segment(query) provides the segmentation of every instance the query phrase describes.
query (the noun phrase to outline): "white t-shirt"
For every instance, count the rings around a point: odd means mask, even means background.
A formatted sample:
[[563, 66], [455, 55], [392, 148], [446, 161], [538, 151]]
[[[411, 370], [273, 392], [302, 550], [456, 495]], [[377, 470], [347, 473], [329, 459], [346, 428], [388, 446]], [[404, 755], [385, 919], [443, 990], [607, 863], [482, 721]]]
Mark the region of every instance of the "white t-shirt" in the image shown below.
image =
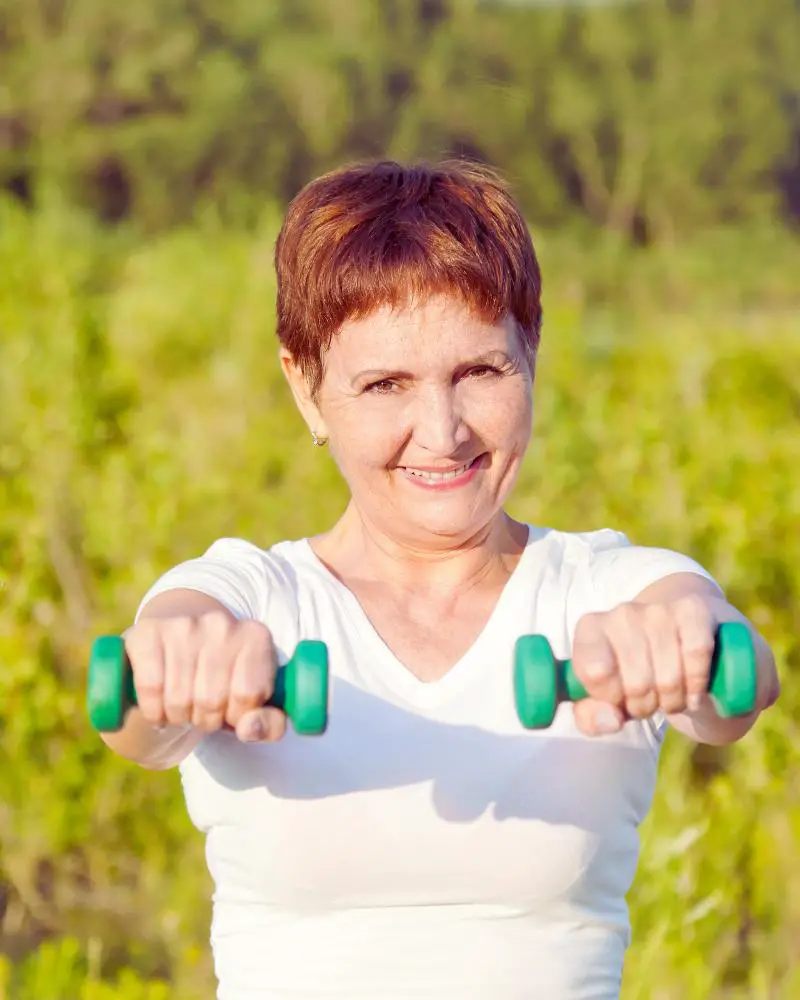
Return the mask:
[[230, 732], [209, 735], [180, 767], [189, 816], [206, 838], [208, 865], [215, 884], [211, 938], [221, 1000], [419, 1000], [618, 1000], [629, 929], [626, 896], [637, 868], [640, 824], [651, 806], [664, 719], [629, 723], [615, 736], [588, 738], [577, 732], [570, 705], [562, 705], [550, 730], [526, 732], [517, 719], [513, 700], [512, 663], [514, 641], [524, 633], [544, 633], [558, 657], [569, 657], [574, 628], [581, 615], [632, 599], [648, 585], [676, 571], [708, 575], [694, 560], [666, 550], [633, 546], [617, 531], [567, 533], [531, 526], [527, 546], [480, 637], [451, 671], [433, 684], [420, 681], [396, 659], [371, 625], [356, 598], [316, 557], [307, 539], [281, 542], [266, 551], [239, 539], [220, 539], [201, 557], [173, 568], [154, 585], [141, 604], [166, 588], [191, 588], [213, 596], [240, 618], [258, 619], [270, 627], [282, 662], [290, 658], [299, 639], [323, 639], [330, 649], [331, 711], [328, 731], [321, 737], [299, 737], [290, 731], [278, 745], [242, 744]]

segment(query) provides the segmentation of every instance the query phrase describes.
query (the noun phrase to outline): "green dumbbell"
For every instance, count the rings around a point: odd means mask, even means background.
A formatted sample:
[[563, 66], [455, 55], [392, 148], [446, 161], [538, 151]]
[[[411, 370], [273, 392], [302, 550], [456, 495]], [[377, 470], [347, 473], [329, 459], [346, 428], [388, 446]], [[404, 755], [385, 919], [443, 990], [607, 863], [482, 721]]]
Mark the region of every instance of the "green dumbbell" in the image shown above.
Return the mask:
[[[288, 715], [296, 732], [303, 735], [319, 735], [326, 730], [328, 718], [328, 702], [329, 680], [327, 647], [323, 642], [316, 640], [304, 640], [298, 643], [293, 657], [277, 670], [273, 694], [266, 704], [279, 708]], [[90, 722], [97, 731], [114, 732], [122, 728], [127, 710], [138, 703], [131, 666], [121, 636], [100, 636], [93, 644], [88, 673], [87, 706]]]
[[[529, 729], [546, 728], [552, 724], [559, 704], [565, 701], [575, 702], [588, 697], [587, 692], [575, 674], [571, 660], [556, 660], [547, 638], [540, 635], [525, 635], [517, 640], [514, 658], [514, 691], [517, 714], [523, 726]], [[745, 715], [753, 711], [756, 703], [756, 656], [751, 634], [745, 625], [735, 622], [720, 625], [717, 632], [708, 689], [716, 710], [724, 718]]]

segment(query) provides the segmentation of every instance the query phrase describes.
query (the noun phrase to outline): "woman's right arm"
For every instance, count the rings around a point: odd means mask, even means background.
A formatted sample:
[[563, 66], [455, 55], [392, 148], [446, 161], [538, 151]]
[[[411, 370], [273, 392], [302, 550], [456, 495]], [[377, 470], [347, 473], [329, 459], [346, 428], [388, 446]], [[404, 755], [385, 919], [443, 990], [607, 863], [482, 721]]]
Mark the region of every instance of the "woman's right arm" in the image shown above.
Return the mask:
[[158, 594], [142, 608], [136, 623], [123, 633], [127, 655], [132, 665], [138, 705], [128, 712], [122, 730], [99, 734], [109, 749], [147, 769], [164, 770], [179, 765], [208, 733], [225, 728], [233, 730], [242, 741], [278, 740], [285, 731], [285, 716], [277, 709], [263, 706], [272, 692], [276, 663], [270, 631], [258, 622], [238, 619], [219, 602], [195, 590], [175, 589]]

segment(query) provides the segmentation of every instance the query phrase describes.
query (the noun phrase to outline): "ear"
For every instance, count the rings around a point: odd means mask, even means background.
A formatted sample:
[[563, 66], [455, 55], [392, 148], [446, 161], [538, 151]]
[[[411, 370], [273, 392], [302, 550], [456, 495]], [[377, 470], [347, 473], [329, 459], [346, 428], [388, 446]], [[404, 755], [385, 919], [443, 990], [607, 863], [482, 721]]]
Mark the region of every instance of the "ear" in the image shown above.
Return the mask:
[[299, 410], [310, 431], [321, 438], [328, 438], [327, 427], [318, 407], [312, 397], [308, 380], [300, 367], [286, 348], [281, 347], [279, 351], [279, 357], [282, 369]]

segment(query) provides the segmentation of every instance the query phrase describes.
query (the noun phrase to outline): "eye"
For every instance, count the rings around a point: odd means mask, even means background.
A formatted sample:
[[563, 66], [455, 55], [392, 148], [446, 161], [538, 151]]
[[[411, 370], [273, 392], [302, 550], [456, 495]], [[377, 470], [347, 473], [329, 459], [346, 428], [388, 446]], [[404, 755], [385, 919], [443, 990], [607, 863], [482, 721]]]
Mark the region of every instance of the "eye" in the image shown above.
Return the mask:
[[366, 393], [377, 394], [387, 394], [396, 388], [396, 383], [390, 379], [383, 379], [369, 384], [362, 390]]
[[481, 366], [476, 366], [468, 370], [467, 376], [474, 377], [484, 377], [488, 375], [496, 375], [500, 374], [499, 369], [489, 365], [479, 365]]

